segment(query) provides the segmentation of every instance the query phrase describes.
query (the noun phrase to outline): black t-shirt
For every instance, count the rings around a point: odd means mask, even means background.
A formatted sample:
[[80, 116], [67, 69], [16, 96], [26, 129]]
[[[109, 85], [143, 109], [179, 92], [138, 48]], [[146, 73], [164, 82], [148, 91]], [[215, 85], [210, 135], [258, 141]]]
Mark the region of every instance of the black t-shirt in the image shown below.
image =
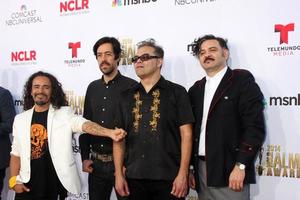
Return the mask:
[[47, 124], [47, 120], [48, 110], [43, 112], [33, 112], [33, 115], [31, 125], [31, 174], [30, 181], [25, 184], [30, 190], [31, 194], [36, 197], [57, 197], [59, 193], [63, 196], [66, 196], [67, 192], [62, 185], [59, 180], [52, 162], [51, 156], [49, 152], [48, 141]]
[[116, 119], [117, 126], [124, 129], [128, 132], [126, 139], [126, 175], [130, 178], [141, 179], [164, 180], [173, 180], [176, 176], [179, 170], [181, 155], [181, 145], [180, 126], [194, 122], [192, 110], [187, 92], [182, 86], [168, 81], [161, 77], [157, 84], [147, 93], [141, 83], [123, 93], [119, 102], [119, 110]]

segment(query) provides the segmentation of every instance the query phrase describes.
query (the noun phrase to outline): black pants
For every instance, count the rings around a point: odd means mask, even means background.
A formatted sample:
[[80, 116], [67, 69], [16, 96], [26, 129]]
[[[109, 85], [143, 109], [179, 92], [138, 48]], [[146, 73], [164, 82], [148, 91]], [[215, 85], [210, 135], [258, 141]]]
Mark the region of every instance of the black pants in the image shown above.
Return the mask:
[[184, 198], [178, 198], [170, 194], [172, 189], [173, 183], [173, 181], [158, 180], [138, 179], [127, 179], [130, 193], [130, 200], [184, 200]]
[[47, 197], [43, 198], [39, 197], [35, 197], [26, 192], [22, 192], [24, 193], [16, 193], [15, 198], [15, 200], [57, 200], [57, 197]]
[[16, 193], [15, 196], [15, 200], [58, 200], [58, 196], [59, 198], [59, 200], [65, 200], [65, 199], [67, 196], [67, 192], [63, 187], [61, 191], [59, 191], [59, 194], [54, 195], [50, 195], [50, 197], [43, 197], [37, 196], [33, 194], [30, 192]]
[[3, 184], [5, 176], [6, 168], [2, 169], [0, 169], [0, 200], [1, 200], [1, 196], [3, 188]]
[[[93, 173], [89, 174], [88, 181], [89, 187], [89, 200], [110, 200], [111, 193], [114, 186], [115, 181], [114, 172], [114, 166], [113, 161], [109, 162], [103, 162], [99, 160], [93, 160]], [[128, 198], [125, 198], [121, 197], [117, 194], [116, 193], [118, 200], [125, 200]]]

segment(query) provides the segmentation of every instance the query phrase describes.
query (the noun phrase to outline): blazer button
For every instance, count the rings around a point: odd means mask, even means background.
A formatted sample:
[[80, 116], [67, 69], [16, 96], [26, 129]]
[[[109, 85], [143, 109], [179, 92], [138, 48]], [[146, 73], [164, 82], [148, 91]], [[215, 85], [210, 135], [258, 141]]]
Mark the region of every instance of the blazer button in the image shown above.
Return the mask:
[[198, 138], [195, 138], [195, 142], [198, 142]]

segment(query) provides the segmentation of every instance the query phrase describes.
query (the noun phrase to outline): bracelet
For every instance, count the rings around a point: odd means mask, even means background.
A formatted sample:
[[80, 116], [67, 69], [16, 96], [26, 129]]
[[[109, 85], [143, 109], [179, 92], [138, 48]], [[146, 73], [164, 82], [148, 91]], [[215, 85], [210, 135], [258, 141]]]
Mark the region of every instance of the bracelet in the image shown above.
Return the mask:
[[17, 179], [16, 181], [17, 177], [18, 176], [12, 176], [9, 180], [9, 188], [12, 189], [13, 189], [13, 188], [17, 183]]

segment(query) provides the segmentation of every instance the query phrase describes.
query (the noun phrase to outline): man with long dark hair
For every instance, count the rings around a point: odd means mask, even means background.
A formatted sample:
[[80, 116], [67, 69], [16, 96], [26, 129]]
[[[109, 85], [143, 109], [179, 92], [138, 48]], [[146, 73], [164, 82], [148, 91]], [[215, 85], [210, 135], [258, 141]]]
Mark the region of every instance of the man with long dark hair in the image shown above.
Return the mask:
[[9, 185], [16, 193], [15, 200], [57, 200], [58, 196], [63, 200], [67, 195], [67, 191], [73, 193], [79, 193], [81, 188], [79, 175], [73, 155], [72, 146], [72, 133], [84, 132], [98, 136], [105, 136], [117, 141], [124, 137], [125, 133], [123, 130], [119, 129], [112, 130], [104, 128], [97, 124], [74, 114], [70, 107], [67, 106], [67, 102], [61, 85], [53, 75], [40, 71], [30, 76], [24, 88], [24, 112], [16, 116], [13, 127], [13, 140], [10, 165], [10, 176]]

